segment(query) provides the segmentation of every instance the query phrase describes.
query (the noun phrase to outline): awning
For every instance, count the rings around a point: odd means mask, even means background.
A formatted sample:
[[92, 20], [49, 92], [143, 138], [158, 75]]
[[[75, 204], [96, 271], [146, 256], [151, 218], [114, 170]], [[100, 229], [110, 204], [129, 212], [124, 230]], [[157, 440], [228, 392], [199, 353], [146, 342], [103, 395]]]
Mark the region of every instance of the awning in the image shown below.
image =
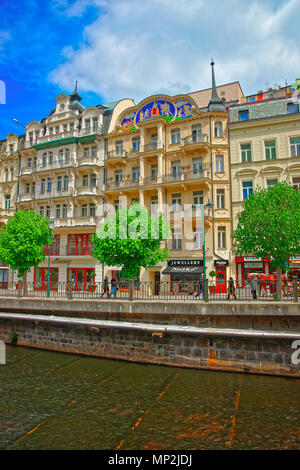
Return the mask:
[[194, 267], [192, 266], [185, 266], [187, 267], [182, 266], [176, 267], [174, 266], [172, 267], [169, 266], [163, 270], [162, 274], [199, 274], [199, 275], [203, 273], [203, 267], [199, 266]]

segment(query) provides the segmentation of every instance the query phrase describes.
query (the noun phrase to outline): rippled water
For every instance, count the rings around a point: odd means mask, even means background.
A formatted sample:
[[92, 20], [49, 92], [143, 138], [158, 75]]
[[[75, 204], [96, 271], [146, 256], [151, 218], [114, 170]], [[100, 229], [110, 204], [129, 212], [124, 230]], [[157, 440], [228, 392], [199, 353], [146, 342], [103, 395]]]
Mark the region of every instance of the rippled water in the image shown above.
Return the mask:
[[156, 450], [233, 449], [298, 449], [300, 442], [300, 380], [294, 379], [192, 370], [132, 363], [8, 346], [7, 351], [7, 365], [0, 367], [0, 449], [87, 449]]

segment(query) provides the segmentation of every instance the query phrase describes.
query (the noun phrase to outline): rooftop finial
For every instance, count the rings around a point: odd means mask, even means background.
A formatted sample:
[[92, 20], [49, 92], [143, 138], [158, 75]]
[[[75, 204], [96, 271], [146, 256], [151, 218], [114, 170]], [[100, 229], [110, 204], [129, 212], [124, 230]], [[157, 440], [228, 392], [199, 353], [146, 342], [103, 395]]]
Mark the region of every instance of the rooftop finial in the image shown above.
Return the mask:
[[77, 80], [75, 86], [75, 90], [77, 93], [77, 88], [78, 82]]
[[215, 78], [214, 67], [215, 64], [212, 57], [211, 61], [212, 73], [212, 94], [210, 102], [209, 101], [208, 111], [215, 112], [225, 112], [226, 110], [223, 102], [219, 97], [217, 91]]

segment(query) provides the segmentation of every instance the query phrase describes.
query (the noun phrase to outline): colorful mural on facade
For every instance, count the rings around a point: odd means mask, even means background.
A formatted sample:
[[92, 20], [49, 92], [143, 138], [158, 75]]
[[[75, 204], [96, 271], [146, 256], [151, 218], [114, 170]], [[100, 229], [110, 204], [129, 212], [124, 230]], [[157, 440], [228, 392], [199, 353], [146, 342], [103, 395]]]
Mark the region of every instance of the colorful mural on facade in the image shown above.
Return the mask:
[[137, 112], [132, 112], [125, 116], [121, 123], [121, 128], [123, 131], [130, 130], [134, 130], [138, 127], [138, 123], [157, 118], [162, 117], [168, 122], [175, 120], [183, 119], [191, 116], [192, 114], [191, 107], [192, 109], [192, 104], [184, 100], [178, 101], [174, 103], [170, 101], [164, 100], [155, 100], [145, 105]]

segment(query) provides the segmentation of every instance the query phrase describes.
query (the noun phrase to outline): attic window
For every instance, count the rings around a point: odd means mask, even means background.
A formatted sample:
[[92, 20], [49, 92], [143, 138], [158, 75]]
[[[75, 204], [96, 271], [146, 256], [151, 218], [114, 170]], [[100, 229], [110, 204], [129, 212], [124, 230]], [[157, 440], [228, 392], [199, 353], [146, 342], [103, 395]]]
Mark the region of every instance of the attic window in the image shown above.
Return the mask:
[[60, 104], [59, 109], [62, 110], [66, 107], [65, 106], [64, 104]]

